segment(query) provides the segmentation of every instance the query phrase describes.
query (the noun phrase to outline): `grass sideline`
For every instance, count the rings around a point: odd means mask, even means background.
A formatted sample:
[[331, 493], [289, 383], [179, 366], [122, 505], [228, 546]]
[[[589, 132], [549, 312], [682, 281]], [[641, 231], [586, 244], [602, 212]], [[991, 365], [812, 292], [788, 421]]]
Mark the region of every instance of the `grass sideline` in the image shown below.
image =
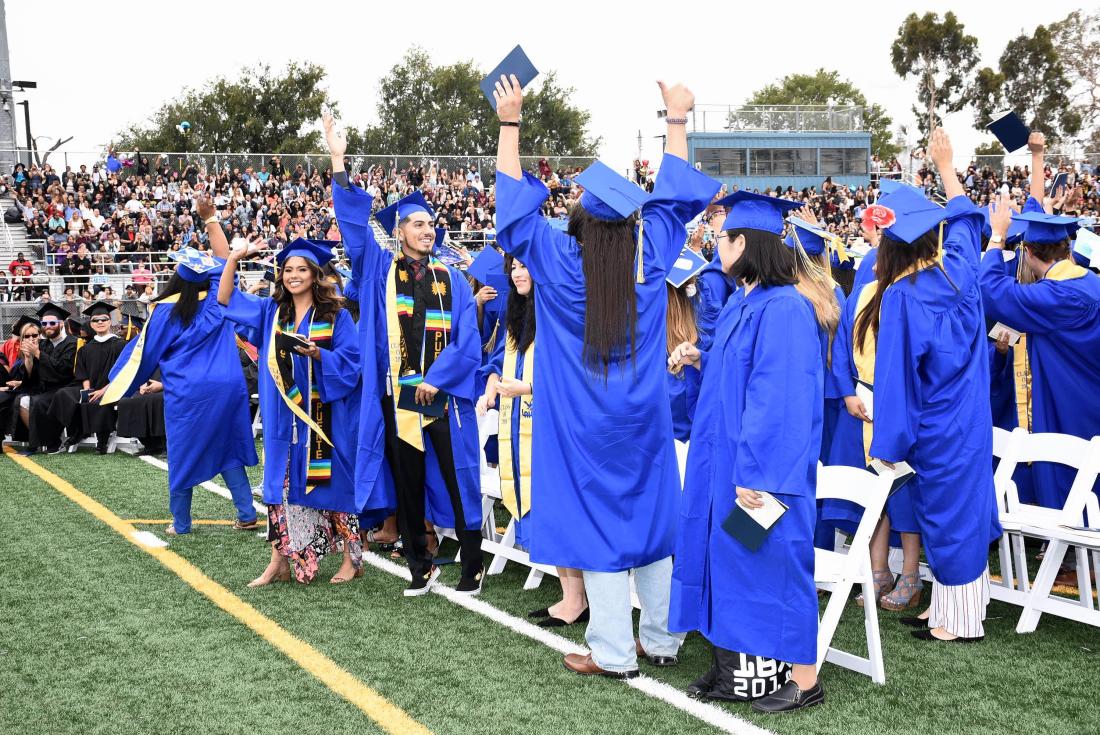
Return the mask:
[[[0, 625], [11, 632], [0, 645], [0, 689], [9, 703], [0, 709], [0, 732], [236, 732], [268, 722], [303, 734], [353, 728], [368, 733], [379, 731], [369, 719], [50, 487], [5, 458], [0, 469], [0, 526], [19, 545], [2, 583]], [[436, 733], [559, 733], [716, 732], [704, 723], [615, 682], [579, 678], [561, 669], [559, 655], [436, 596], [409, 601], [400, 597], [401, 581], [373, 570], [353, 584], [336, 589], [326, 583], [339, 562], [327, 559], [319, 584], [249, 591], [244, 585], [263, 567], [268, 551], [257, 536], [209, 524], [187, 538], [171, 540], [171, 548], [298, 637], [310, 643]], [[965, 647], [928, 645], [912, 640], [889, 612], [881, 616], [888, 685], [879, 688], [864, 677], [828, 664], [823, 670], [827, 706], [788, 717], [754, 716], [746, 706], [729, 706], [731, 712], [777, 733], [1083, 733], [1100, 723], [1100, 705], [1081, 688], [1082, 675], [1100, 666], [1096, 629], [1046, 616], [1033, 636], [1014, 634], [1019, 608], [993, 603], [984, 644]], [[163, 518], [166, 504], [166, 473], [129, 456], [85, 454], [34, 458], [124, 518]], [[511, 563], [503, 575], [488, 579], [482, 599], [518, 617], [554, 601], [556, 583], [548, 578], [538, 591], [522, 591], [523, 569]], [[695, 634], [686, 643], [679, 668], [644, 672], [681, 689], [706, 667], [710, 652]], [[199, 489], [195, 494], [194, 517], [215, 520], [231, 516], [230, 502]], [[840, 646], [861, 650], [862, 620], [849, 609], [836, 636]], [[583, 628], [571, 627], [563, 635], [583, 644]], [[458, 570], [446, 567], [442, 582], [455, 584]]]

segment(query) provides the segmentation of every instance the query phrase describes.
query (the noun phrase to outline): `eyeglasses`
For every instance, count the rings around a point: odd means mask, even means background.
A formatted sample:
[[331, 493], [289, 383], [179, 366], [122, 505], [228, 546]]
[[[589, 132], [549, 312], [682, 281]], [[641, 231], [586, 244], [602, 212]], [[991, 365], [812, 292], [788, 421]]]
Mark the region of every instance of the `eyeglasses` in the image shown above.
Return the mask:
[[60, 325], [62, 323], [57, 320], [42, 320], [41, 325], [45, 327], [52, 326]]
[[104, 316], [102, 317], [94, 317], [90, 319], [90, 323], [97, 323], [110, 322], [110, 317]]

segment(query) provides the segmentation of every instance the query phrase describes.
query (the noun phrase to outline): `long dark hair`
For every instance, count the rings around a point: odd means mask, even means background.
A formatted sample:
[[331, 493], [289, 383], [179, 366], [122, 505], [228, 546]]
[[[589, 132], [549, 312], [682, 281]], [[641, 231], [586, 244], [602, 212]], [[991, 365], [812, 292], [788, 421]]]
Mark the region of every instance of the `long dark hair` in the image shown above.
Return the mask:
[[635, 214], [621, 221], [598, 220], [578, 204], [571, 208], [567, 233], [581, 244], [582, 267], [585, 280], [585, 314], [583, 362], [588, 369], [606, 378], [611, 364], [625, 365], [628, 355], [633, 362], [637, 336], [637, 303], [635, 289], [634, 259], [636, 247], [634, 232], [637, 220]]
[[185, 280], [178, 273], [174, 273], [154, 300], [161, 301], [168, 297], [178, 294], [179, 298], [172, 306], [171, 318], [178, 319], [182, 325], [187, 328], [199, 310], [200, 304], [199, 294], [204, 291], [210, 291], [211, 285], [206, 282], [198, 283]]
[[[309, 259], [302, 258], [308, 266], [313, 278], [311, 288], [313, 303], [313, 320], [318, 321], [332, 322], [343, 304], [343, 299], [338, 293], [335, 285], [326, 279], [321, 267]], [[278, 320], [284, 324], [293, 321], [295, 315], [294, 311], [293, 296], [284, 288], [281, 272], [275, 282], [272, 297], [278, 305]]]
[[[910, 244], [897, 240], [883, 231], [877, 251], [875, 267], [877, 287], [870, 301], [856, 317], [854, 343], [857, 347], [863, 345], [869, 328], [877, 341], [880, 323], [880, 308], [885, 291], [908, 269], [921, 261], [934, 259], [938, 253], [939, 245], [938, 228], [934, 228]], [[910, 277], [915, 281], [916, 275], [915, 271]]]
[[744, 283], [752, 283], [766, 287], [797, 284], [795, 255], [783, 242], [779, 235], [761, 230], [745, 228], [736, 228], [728, 231], [727, 236], [732, 243], [738, 236], [745, 236], [745, 249], [731, 269], [731, 275]]
[[504, 261], [504, 272], [509, 275], [509, 292], [505, 320], [507, 328], [507, 338], [514, 349], [520, 353], [524, 353], [534, 341], [536, 324], [535, 319], [534, 291], [535, 287], [533, 280], [530, 292], [525, 296], [519, 293], [510, 276], [515, 258], [510, 255], [506, 255]]

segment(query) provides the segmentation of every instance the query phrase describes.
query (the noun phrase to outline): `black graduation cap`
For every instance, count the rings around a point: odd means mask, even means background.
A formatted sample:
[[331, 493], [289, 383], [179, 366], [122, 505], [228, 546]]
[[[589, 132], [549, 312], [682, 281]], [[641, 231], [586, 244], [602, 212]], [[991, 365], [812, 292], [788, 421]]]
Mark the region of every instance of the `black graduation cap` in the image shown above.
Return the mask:
[[71, 313], [57, 304], [51, 302], [43, 305], [35, 312], [42, 320], [48, 316], [53, 316], [63, 321], [71, 317]]
[[12, 326], [12, 335], [17, 336], [26, 325], [31, 324], [38, 326], [39, 324], [39, 320], [33, 316], [27, 315], [22, 315]]
[[83, 315], [89, 317], [108, 315], [115, 309], [114, 304], [101, 300], [92, 304], [82, 311]]

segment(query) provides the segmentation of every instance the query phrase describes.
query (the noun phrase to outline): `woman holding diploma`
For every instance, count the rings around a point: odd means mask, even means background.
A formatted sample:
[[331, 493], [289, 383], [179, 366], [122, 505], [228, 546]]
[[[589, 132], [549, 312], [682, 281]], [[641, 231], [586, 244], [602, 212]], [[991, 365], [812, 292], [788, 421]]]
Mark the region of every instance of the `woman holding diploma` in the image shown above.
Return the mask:
[[[742, 285], [721, 311], [710, 351], [702, 352], [689, 342], [676, 347], [668, 361], [673, 372], [691, 364], [702, 371], [702, 383], [691, 437], [674, 563], [670, 629], [682, 631], [699, 630], [715, 647], [715, 666], [688, 690], [694, 695], [729, 700], [755, 699], [753, 708], [765, 712], [791, 711], [823, 703], [825, 697], [816, 675], [818, 607], [813, 577], [816, 477], [821, 441], [824, 399], [822, 347], [813, 306], [796, 288], [794, 253], [783, 244], [784, 212], [799, 207], [793, 202], [739, 191], [718, 203], [732, 206], [716, 245], [733, 264], [731, 273]], [[740, 692], [733, 679], [740, 659], [735, 652], [793, 664], [790, 681], [776, 677], [765, 692]], [[755, 551], [724, 528], [727, 521], [763, 510], [773, 515], [781, 505], [787, 507]]]

